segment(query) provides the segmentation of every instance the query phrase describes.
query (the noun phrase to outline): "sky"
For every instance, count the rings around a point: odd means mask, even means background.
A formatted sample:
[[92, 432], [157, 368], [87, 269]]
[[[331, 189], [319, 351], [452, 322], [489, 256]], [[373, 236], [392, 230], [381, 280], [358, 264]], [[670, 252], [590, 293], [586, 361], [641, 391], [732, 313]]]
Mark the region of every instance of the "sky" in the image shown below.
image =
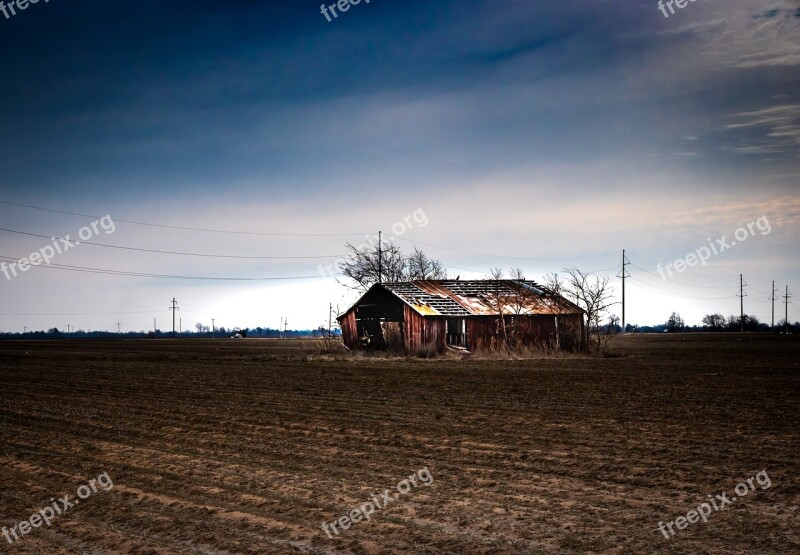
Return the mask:
[[[132, 329], [171, 329], [170, 301], [176, 297], [182, 326], [276, 327], [287, 317], [289, 328], [308, 329], [327, 324], [330, 304], [344, 312], [359, 294], [331, 272], [347, 241], [358, 246], [379, 232], [406, 250], [418, 246], [462, 279], [483, 279], [494, 267], [523, 269], [530, 280], [573, 267], [609, 276], [618, 301], [623, 248], [627, 253], [626, 322], [658, 325], [674, 310], [695, 325], [708, 313], [739, 314], [739, 274], [746, 282], [745, 312], [770, 322], [772, 280], [777, 288], [776, 321], [783, 318], [785, 286], [800, 295], [800, 4], [796, 1], [704, 0], [661, 10], [657, 1], [363, 1], [332, 17], [311, 1], [115, 2], [51, 0], [0, 12], [0, 258], [8, 264], [60, 245], [48, 262], [0, 275], [0, 329]], [[55, 237], [76, 240], [82, 229], [86, 241], [66, 248]], [[789, 305], [789, 320], [800, 321], [800, 301]]]

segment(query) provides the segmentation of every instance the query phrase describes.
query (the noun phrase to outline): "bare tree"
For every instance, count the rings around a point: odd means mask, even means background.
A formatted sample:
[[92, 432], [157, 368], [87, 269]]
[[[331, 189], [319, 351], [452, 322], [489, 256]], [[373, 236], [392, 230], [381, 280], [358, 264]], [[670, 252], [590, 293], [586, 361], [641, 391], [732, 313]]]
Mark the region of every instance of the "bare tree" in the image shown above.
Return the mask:
[[414, 252], [407, 257], [406, 262], [407, 279], [412, 280], [442, 280], [448, 278], [448, 273], [446, 269], [440, 261], [430, 258], [422, 251], [414, 246]]
[[563, 279], [556, 273], [550, 273], [543, 277], [544, 286], [552, 292], [557, 295], [564, 295], [564, 284]]
[[338, 267], [342, 274], [356, 283], [355, 288], [366, 290], [374, 284], [380, 282], [397, 282], [421, 279], [447, 279], [448, 275], [444, 265], [438, 260], [430, 258], [416, 247], [411, 255], [406, 255], [398, 246], [391, 242], [382, 241], [379, 248], [378, 243], [356, 246], [349, 243], [345, 245], [348, 254], [339, 262]]
[[576, 268], [566, 269], [567, 277], [563, 287], [563, 294], [586, 312], [587, 318], [587, 325], [584, 331], [584, 346], [589, 347], [590, 328], [599, 328], [601, 317], [606, 310], [615, 303], [609, 301], [614, 293], [609, 285], [609, 278], [605, 276], [599, 276], [586, 273]]
[[511, 312], [512, 316], [508, 331], [508, 339], [510, 346], [516, 347], [522, 344], [523, 337], [527, 330], [523, 319], [519, 317], [526, 314], [530, 307], [536, 300], [538, 296], [536, 290], [527, 285], [524, 271], [519, 268], [511, 268], [510, 273], [511, 279], [516, 282], [515, 288], [515, 292], [511, 294], [506, 302]]
[[496, 267], [490, 270], [491, 279], [494, 281], [494, 286], [491, 299], [490, 304], [498, 316], [497, 323], [503, 343], [509, 345], [509, 338], [505, 318], [505, 308], [508, 301], [508, 288], [502, 283], [503, 275], [503, 269]]

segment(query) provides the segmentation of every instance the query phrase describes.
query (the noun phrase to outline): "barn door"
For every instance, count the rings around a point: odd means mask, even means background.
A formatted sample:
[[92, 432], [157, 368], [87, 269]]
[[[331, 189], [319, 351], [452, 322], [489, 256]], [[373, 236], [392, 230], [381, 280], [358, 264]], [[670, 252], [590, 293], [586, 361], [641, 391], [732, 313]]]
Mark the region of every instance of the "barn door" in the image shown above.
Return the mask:
[[453, 346], [467, 348], [466, 333], [466, 322], [464, 318], [446, 318], [446, 330], [447, 344]]

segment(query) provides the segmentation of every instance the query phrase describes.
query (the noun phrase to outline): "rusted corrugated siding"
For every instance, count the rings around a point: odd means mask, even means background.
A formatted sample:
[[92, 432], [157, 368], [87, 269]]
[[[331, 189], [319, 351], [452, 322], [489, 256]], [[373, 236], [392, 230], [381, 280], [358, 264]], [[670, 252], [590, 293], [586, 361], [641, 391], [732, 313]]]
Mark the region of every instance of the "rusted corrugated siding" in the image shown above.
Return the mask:
[[359, 342], [357, 326], [355, 315], [355, 310], [351, 310], [344, 315], [340, 321], [343, 342], [349, 349], [358, 349], [360, 345]]
[[406, 305], [404, 309], [404, 322], [403, 326], [405, 343], [407, 351], [413, 352], [419, 349], [434, 345], [437, 351], [443, 351], [445, 348], [445, 323], [443, 318], [433, 317], [424, 317], [419, 314], [411, 307]]
[[485, 348], [492, 344], [492, 338], [500, 337], [499, 320], [497, 317], [469, 317], [466, 321], [467, 348], [473, 351]]
[[[555, 347], [559, 344], [566, 347], [565, 342], [573, 349], [574, 337], [580, 337], [582, 315], [564, 315], [558, 316], [558, 329], [556, 323], [556, 317], [551, 315], [523, 316], [513, 316], [507, 315], [504, 317], [507, 337], [512, 337], [522, 345]], [[466, 318], [466, 331], [469, 350], [484, 349], [504, 340], [503, 328], [500, 318], [495, 316]]]

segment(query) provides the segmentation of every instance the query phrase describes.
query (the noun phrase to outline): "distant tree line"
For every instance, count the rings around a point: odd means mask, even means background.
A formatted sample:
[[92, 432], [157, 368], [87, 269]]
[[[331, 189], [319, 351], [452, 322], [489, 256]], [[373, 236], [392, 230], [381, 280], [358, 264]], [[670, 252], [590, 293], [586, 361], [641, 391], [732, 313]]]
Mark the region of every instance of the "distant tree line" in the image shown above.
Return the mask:
[[[67, 332], [54, 327], [46, 331], [30, 331], [23, 333], [0, 332], [0, 339], [18, 339], [47, 340], [72, 338], [77, 339], [138, 339], [171, 338], [172, 330], [129, 331], [120, 333], [105, 331], [79, 330]], [[246, 328], [227, 328], [220, 326], [214, 332], [207, 326], [198, 324], [197, 330], [176, 332], [176, 336], [182, 338], [225, 338], [239, 334], [244, 337], [255, 338], [303, 338], [314, 337], [319, 338], [328, 335], [328, 330], [321, 328], [310, 330], [290, 330], [282, 331], [266, 327]], [[330, 332], [334, 335], [340, 334], [339, 329], [335, 329]]]
[[[649, 326], [642, 326], [631, 324], [626, 324], [626, 333], [649, 333], [724, 332], [741, 332], [741, 317], [732, 315], [727, 318], [720, 314], [709, 314], [703, 317], [701, 325], [688, 326], [677, 312], [673, 312], [664, 324]], [[800, 322], [786, 324], [784, 320], [778, 321], [773, 329], [768, 323], [760, 322], [757, 317], [750, 315], [744, 315], [744, 332], [779, 332], [800, 333]], [[608, 323], [601, 327], [601, 331], [608, 333], [621, 333], [622, 329], [616, 316], [612, 315]]]

